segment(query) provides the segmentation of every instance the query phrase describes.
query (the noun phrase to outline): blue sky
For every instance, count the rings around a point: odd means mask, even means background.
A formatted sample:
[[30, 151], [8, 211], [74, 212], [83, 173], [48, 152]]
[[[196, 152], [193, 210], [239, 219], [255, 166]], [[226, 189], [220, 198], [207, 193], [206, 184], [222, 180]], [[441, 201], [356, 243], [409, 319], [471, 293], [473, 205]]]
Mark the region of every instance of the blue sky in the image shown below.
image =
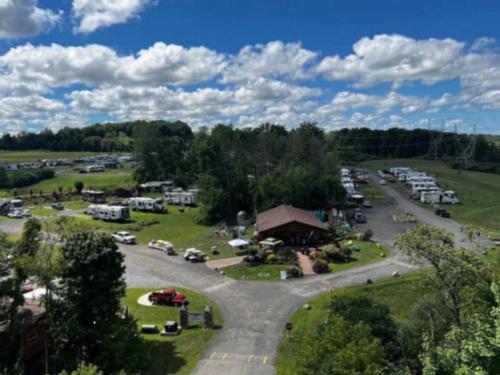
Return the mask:
[[326, 129], [361, 126], [384, 128], [395, 126], [410, 128], [425, 126], [470, 132], [476, 123], [480, 132], [500, 134], [500, 26], [500, 3], [493, 1], [419, 1], [383, 0], [379, 1], [209, 0], [0, 0], [0, 133], [79, 126], [98, 121], [120, 121], [138, 119], [179, 119], [187, 122], [194, 128], [223, 122], [241, 126], [254, 126], [267, 120], [292, 127], [303, 121], [315, 121]]

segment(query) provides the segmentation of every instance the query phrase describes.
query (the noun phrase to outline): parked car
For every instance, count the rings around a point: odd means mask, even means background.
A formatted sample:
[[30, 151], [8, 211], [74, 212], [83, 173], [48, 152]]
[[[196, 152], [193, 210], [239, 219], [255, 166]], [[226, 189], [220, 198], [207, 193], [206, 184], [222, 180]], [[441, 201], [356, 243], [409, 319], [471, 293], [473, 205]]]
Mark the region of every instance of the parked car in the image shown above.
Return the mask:
[[125, 231], [121, 231], [119, 232], [115, 232], [110, 235], [115, 239], [116, 242], [127, 244], [135, 244], [136, 242], [136, 236], [132, 235]]
[[387, 185], [387, 181], [385, 179], [381, 179], [379, 182], [380, 185]]
[[367, 223], [367, 221], [366, 217], [362, 212], [358, 211], [356, 212], [355, 212], [353, 216], [354, 220], [357, 224], [362, 224]]
[[24, 214], [22, 210], [13, 210], [9, 212], [8, 212], [7, 216], [10, 218], [23, 218], [24, 216]]
[[177, 306], [181, 306], [188, 303], [187, 297], [181, 293], [177, 293], [174, 288], [167, 288], [160, 291], [154, 291], [149, 294], [148, 299], [152, 304], [157, 305]]
[[167, 253], [167, 255], [177, 255], [174, 249], [173, 244], [167, 241], [161, 240], [151, 240], [148, 244], [149, 248], [163, 251]]
[[373, 204], [369, 201], [364, 201], [362, 205], [365, 208], [372, 208], [373, 206]]
[[436, 215], [441, 217], [444, 218], [450, 218], [451, 216], [449, 212], [446, 209], [438, 208], [435, 212]]
[[184, 258], [186, 261], [190, 261], [193, 263], [200, 262], [204, 262], [206, 259], [206, 254], [204, 253], [200, 250], [193, 248], [188, 248], [184, 253]]
[[64, 210], [64, 205], [60, 202], [56, 202], [51, 204], [52, 209], [57, 210]]

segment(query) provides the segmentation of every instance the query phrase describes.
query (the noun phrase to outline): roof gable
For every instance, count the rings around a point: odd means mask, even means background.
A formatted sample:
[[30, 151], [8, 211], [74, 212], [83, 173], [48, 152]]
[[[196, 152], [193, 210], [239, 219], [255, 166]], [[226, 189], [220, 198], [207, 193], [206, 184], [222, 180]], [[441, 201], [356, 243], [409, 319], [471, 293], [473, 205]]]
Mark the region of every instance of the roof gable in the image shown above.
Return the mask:
[[265, 231], [294, 222], [310, 226], [322, 230], [328, 230], [325, 224], [315, 217], [312, 211], [302, 210], [289, 205], [282, 205], [257, 214], [257, 230], [260, 232]]

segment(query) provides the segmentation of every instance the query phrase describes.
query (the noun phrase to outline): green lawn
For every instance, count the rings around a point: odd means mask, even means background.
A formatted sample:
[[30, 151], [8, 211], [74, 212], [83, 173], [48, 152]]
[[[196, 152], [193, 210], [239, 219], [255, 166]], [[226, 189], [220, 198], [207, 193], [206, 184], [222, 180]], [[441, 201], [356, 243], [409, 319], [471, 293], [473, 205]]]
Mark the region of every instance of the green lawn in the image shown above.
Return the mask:
[[64, 191], [68, 191], [68, 188], [74, 189], [74, 183], [77, 181], [83, 181], [85, 188], [108, 189], [112, 189], [120, 187], [130, 187], [136, 185], [132, 177], [132, 170], [125, 168], [122, 169], [110, 170], [104, 172], [94, 173], [86, 173], [82, 174], [71, 171], [72, 172], [63, 172], [51, 179], [45, 180], [26, 188], [18, 189], [19, 192], [24, 194], [29, 193], [30, 189], [37, 193], [41, 190], [45, 193], [50, 193], [54, 191], [58, 191], [58, 187], [63, 187]]
[[242, 280], [273, 281], [280, 280], [280, 271], [287, 271], [288, 265], [279, 264], [277, 265], [271, 265], [267, 264], [254, 266], [251, 266], [244, 264], [237, 265], [226, 267], [223, 270], [227, 276], [231, 277], [238, 280]]
[[446, 206], [453, 218], [462, 223], [479, 226], [492, 234], [496, 233], [500, 238], [500, 228], [498, 224], [500, 220], [500, 175], [477, 172], [455, 170], [450, 168], [443, 163], [438, 161], [431, 161], [412, 159], [404, 159], [402, 160], [391, 160], [371, 161], [362, 163], [363, 166], [375, 171], [379, 169], [387, 169], [393, 166], [406, 166], [427, 172], [431, 175], [437, 177], [438, 181], [443, 188], [456, 191], [461, 202], [457, 205], [452, 205]]
[[330, 268], [333, 272], [337, 272], [361, 266], [366, 264], [383, 260], [385, 258], [381, 254], [385, 256], [389, 255], [390, 251], [383, 246], [377, 246], [377, 244], [373, 242], [353, 241], [353, 245], [355, 245], [361, 250], [352, 253], [352, 261], [344, 263], [330, 263]]
[[365, 199], [373, 204], [382, 205], [388, 204], [390, 199], [385, 195], [380, 187], [372, 182], [367, 185], [361, 185], [360, 192], [364, 195]]
[[[178, 207], [169, 207], [169, 214], [158, 214], [137, 212], [131, 211], [131, 221], [127, 223], [116, 223], [94, 220], [88, 216], [83, 216], [71, 219], [75, 221], [80, 227], [95, 230], [101, 230], [110, 232], [122, 230], [128, 231], [137, 236], [138, 243], [146, 245], [151, 239], [159, 239], [171, 241], [177, 250], [184, 248], [194, 247], [204, 251], [209, 255], [210, 259], [216, 259], [228, 257], [236, 255], [234, 250], [227, 244], [228, 238], [222, 239], [211, 235], [215, 229], [207, 226], [196, 224], [195, 217], [199, 209], [197, 208], [185, 208], [183, 213]], [[212, 246], [216, 246], [220, 250], [220, 255], [211, 255], [210, 250]]]
[[0, 163], [7, 163], [24, 162], [37, 161], [45, 159], [77, 159], [82, 157], [94, 155], [99, 154], [95, 152], [57, 152], [42, 150], [16, 151], [12, 151], [0, 150]]
[[408, 317], [413, 305], [421, 296], [424, 291], [423, 287], [421, 283], [422, 278], [421, 273], [414, 273], [409, 275], [378, 281], [374, 284], [361, 286], [345, 289], [339, 289], [316, 298], [310, 301], [311, 309], [307, 310], [300, 308], [290, 317], [289, 321], [293, 323], [295, 340], [289, 341], [283, 338], [278, 349], [278, 356], [275, 364], [278, 375], [295, 375], [296, 360], [301, 354], [303, 342], [303, 337], [316, 328], [319, 322], [323, 320], [326, 314], [329, 300], [334, 295], [343, 293], [366, 294], [370, 295], [381, 303], [387, 304], [390, 308], [392, 313], [397, 320], [402, 320]]
[[[207, 347], [210, 341], [222, 324], [223, 320], [219, 307], [206, 297], [191, 290], [177, 288], [177, 291], [184, 293], [190, 302], [188, 310], [192, 312], [203, 311], [206, 305], [210, 305], [213, 309], [216, 329], [212, 330], [204, 330], [199, 326], [185, 330], [178, 336], [163, 337], [158, 334], [142, 336], [146, 339], [146, 347], [149, 356], [148, 367], [145, 373], [149, 375], [188, 374], [193, 370], [202, 353]], [[179, 309], [175, 307], [159, 306], [143, 306], [136, 303], [139, 297], [154, 289], [132, 288], [127, 290], [127, 296], [122, 300], [122, 304], [128, 306], [129, 311], [138, 321], [139, 328], [142, 324], [154, 324], [161, 330], [166, 320], [174, 320], [179, 321]]]

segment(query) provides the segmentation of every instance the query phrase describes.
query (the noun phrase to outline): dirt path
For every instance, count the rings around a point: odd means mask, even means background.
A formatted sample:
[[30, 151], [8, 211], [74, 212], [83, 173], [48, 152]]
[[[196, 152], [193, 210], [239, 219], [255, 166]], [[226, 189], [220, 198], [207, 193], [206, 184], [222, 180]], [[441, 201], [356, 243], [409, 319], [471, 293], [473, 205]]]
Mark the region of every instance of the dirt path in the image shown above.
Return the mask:
[[297, 252], [298, 256], [299, 264], [302, 270], [304, 276], [312, 276], [316, 274], [313, 270], [310, 258], [300, 252]]

